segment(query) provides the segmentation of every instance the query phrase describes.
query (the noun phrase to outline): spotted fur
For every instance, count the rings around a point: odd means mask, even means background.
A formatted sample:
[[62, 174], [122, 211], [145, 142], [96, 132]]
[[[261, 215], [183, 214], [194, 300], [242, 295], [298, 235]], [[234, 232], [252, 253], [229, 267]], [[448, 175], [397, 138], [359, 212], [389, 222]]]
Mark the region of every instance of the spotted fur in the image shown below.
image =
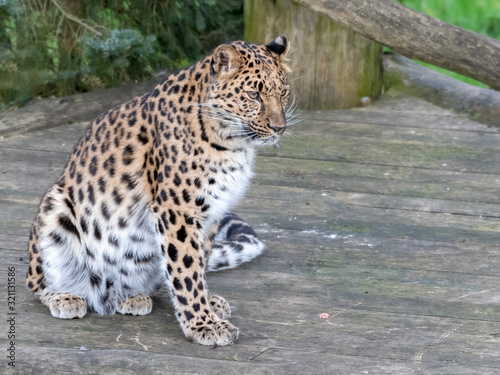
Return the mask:
[[259, 255], [264, 247], [248, 224], [229, 211], [241, 199], [251, 179], [256, 145], [275, 143], [285, 131], [290, 112], [286, 108], [289, 98], [288, 69], [283, 61], [287, 48], [286, 37], [280, 36], [267, 46], [238, 42], [219, 46], [199, 62], [170, 76], [148, 93], [116, 107], [101, 115], [91, 124], [75, 147], [60, 178], [44, 195], [32, 228], [28, 249], [30, 258], [27, 280], [28, 287], [48, 306], [53, 316], [66, 319], [84, 316], [87, 311], [103, 314], [148, 314], [152, 308], [151, 295], [161, 288], [168, 288], [177, 318], [186, 337], [203, 345], [229, 345], [238, 337], [238, 329], [229, 323], [230, 307], [222, 297], [208, 294], [205, 271], [234, 267]]

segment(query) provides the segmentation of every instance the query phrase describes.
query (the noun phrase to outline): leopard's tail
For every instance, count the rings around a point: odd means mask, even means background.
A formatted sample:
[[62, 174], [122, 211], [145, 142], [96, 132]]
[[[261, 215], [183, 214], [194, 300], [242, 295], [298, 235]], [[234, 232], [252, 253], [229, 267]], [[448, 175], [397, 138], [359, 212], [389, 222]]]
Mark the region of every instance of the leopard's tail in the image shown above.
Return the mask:
[[208, 271], [217, 271], [236, 267], [243, 263], [251, 260], [261, 254], [264, 249], [264, 243], [259, 240], [255, 232], [249, 224], [235, 214], [229, 213], [221, 221], [219, 227], [208, 263]]

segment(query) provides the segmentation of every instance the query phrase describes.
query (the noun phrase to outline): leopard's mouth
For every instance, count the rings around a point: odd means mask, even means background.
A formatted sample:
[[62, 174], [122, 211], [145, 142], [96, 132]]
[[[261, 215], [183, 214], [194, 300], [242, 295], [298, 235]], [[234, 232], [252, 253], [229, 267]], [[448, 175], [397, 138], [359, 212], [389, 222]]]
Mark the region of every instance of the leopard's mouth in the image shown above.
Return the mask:
[[253, 125], [252, 123], [247, 123], [244, 127], [244, 131], [243, 133], [247, 134], [244, 139], [248, 142], [261, 146], [262, 145], [276, 145], [279, 141], [283, 133], [284, 135], [285, 130], [277, 132], [275, 131], [266, 131], [269, 129], [265, 129], [257, 125]]
[[251, 141], [254, 143], [258, 145], [274, 145], [278, 143], [280, 138], [279, 135], [275, 134], [267, 135], [263, 135], [256, 133], [252, 136]]

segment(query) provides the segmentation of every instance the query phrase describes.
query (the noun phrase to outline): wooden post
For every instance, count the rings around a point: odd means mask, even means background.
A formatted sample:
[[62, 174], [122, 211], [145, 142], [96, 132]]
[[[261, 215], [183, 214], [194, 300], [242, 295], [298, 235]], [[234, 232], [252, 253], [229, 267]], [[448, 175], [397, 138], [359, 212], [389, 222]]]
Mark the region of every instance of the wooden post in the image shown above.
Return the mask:
[[332, 21], [328, 18], [318, 14], [291, 0], [245, 0], [245, 40], [251, 42], [268, 43], [281, 34], [285, 34], [291, 44], [289, 59], [293, 72], [290, 78], [292, 87], [299, 102], [300, 107], [306, 109], [334, 109], [351, 108], [357, 106], [361, 98], [365, 96], [373, 98], [379, 95], [382, 84], [382, 71], [381, 46]]

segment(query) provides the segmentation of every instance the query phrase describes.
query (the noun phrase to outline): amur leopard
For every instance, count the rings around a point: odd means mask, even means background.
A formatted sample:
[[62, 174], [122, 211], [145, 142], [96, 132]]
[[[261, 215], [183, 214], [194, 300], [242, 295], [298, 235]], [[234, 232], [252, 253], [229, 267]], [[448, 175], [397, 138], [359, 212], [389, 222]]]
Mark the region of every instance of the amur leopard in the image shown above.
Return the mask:
[[252, 177], [256, 146], [274, 144], [285, 131], [290, 117], [288, 68], [284, 60], [289, 47], [283, 34], [267, 45], [258, 45], [240, 41], [221, 45], [196, 64], [170, 75], [150, 92], [106, 112], [93, 121], [75, 147], [60, 178], [45, 194], [32, 228], [29, 244], [30, 263], [27, 278], [28, 286], [50, 310], [52, 316], [64, 319], [81, 318], [87, 313], [145, 315], [152, 311], [151, 295], [161, 288], [167, 288], [176, 311], [176, 317], [186, 337], [203, 345], [229, 345], [238, 338], [238, 329], [227, 321], [232, 309], [222, 297], [209, 294], [205, 276], [207, 271], [234, 267], [259, 255], [265, 247], [248, 224], [229, 211], [241, 199]]

